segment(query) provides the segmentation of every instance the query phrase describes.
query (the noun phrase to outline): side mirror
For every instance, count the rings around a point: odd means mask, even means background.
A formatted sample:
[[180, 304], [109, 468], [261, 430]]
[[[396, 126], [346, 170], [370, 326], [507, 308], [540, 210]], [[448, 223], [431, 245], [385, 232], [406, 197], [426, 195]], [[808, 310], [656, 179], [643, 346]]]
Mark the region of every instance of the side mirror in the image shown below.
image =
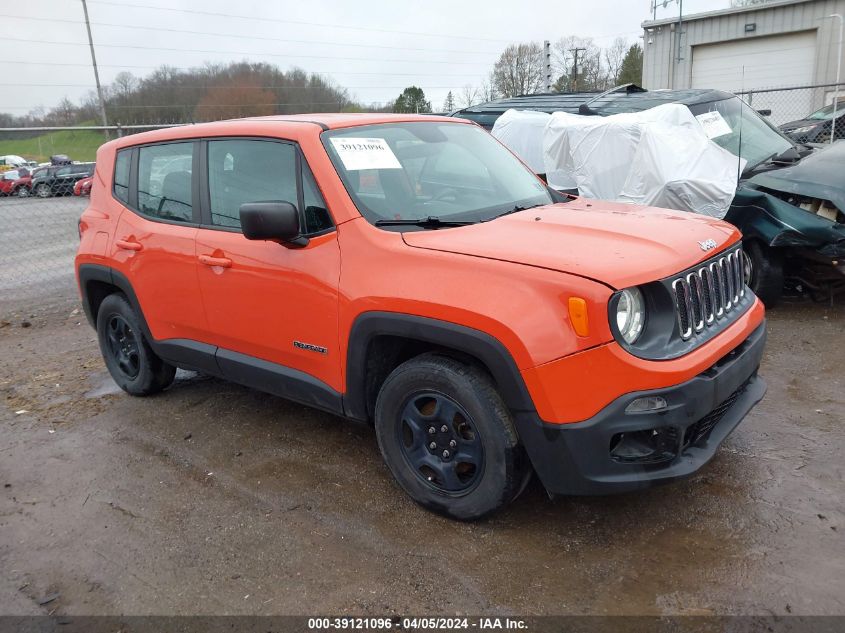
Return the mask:
[[773, 113], [771, 109], [760, 109], [756, 112], [762, 116], [769, 116]]
[[293, 246], [306, 246], [309, 239], [300, 235], [300, 226], [299, 213], [294, 205], [285, 201], [277, 202], [254, 202], [242, 204], [239, 210], [242, 230], [245, 237], [250, 240], [267, 240], [276, 241]]

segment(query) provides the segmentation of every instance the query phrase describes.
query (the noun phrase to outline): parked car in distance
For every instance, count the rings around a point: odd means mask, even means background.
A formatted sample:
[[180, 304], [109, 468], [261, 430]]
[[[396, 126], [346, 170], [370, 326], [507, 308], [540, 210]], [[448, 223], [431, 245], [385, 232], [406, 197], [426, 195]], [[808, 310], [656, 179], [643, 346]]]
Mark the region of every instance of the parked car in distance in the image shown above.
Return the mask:
[[25, 168], [18, 168], [0, 174], [0, 195], [25, 197], [30, 194], [30, 184], [31, 178], [30, 171]]
[[373, 425], [382, 456], [400, 487], [425, 508], [464, 521], [485, 516], [519, 496], [534, 470], [550, 494], [599, 494], [635, 490], [688, 475], [701, 468], [766, 391], [758, 371], [766, 335], [763, 305], [744, 283], [740, 231], [723, 221], [690, 214], [582, 199], [553, 191], [490, 135], [467, 121], [434, 116], [367, 114], [312, 114], [214, 122], [144, 133], [111, 141], [99, 148], [91, 201], [81, 218], [76, 270], [84, 311], [96, 331], [105, 363], [115, 382], [130, 395], [145, 396], [169, 387], [178, 366], [198, 370]]
[[[845, 182], [841, 170], [845, 162], [845, 143], [818, 150], [794, 142], [736, 96], [722, 91], [705, 89], [662, 90], [648, 91], [631, 84], [601, 93], [571, 93], [528, 95], [476, 105], [454, 112], [451, 116], [471, 119], [489, 130], [507, 109], [532, 110], [550, 113], [558, 111], [593, 116], [643, 111], [665, 103], [682, 103], [697, 117], [717, 115], [725, 126], [712, 137], [713, 142], [747, 161], [737, 194], [725, 218], [742, 231], [748, 262], [751, 289], [770, 307], [781, 299], [786, 280], [791, 287], [808, 292], [815, 299], [830, 300], [834, 294], [845, 291]], [[823, 151], [825, 156], [810, 157]]]
[[[831, 139], [831, 130], [834, 129], [834, 140], [845, 138], [845, 100], [841, 100], [837, 105], [834, 122], [834, 105], [830, 104], [814, 112], [803, 119], [782, 124], [778, 128], [787, 136], [798, 143], [828, 143]], [[835, 122], [835, 130], [833, 127]]]
[[73, 189], [73, 194], [76, 196], [89, 196], [93, 180], [93, 177], [88, 177], [77, 181]]
[[75, 185], [79, 180], [90, 177], [94, 171], [95, 163], [79, 163], [75, 164], [49, 167], [36, 171], [31, 183], [31, 190], [34, 195], [44, 198], [54, 196], [71, 195]]
[[66, 165], [72, 164], [73, 161], [66, 155], [62, 154], [59, 154], [50, 156], [50, 164], [55, 166]]

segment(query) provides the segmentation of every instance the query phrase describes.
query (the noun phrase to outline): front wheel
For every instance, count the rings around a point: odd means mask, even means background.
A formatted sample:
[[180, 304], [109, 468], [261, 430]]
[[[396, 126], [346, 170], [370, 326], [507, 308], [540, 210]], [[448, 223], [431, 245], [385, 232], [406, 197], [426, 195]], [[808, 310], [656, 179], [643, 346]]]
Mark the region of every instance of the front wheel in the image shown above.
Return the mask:
[[105, 298], [99, 308], [97, 316], [97, 331], [99, 344], [106, 366], [117, 385], [132, 396], [146, 396], [163, 390], [173, 382], [176, 368], [166, 363], [154, 353], [143, 334], [138, 316], [123, 294], [112, 294]]
[[752, 241], [744, 245], [746, 256], [746, 276], [749, 280], [749, 285], [754, 293], [761, 299], [767, 308], [772, 308], [778, 303], [782, 296], [784, 279], [784, 271], [783, 254], [781, 250], [769, 247], [758, 241]]
[[45, 184], [39, 184], [35, 189], [34, 194], [41, 198], [47, 198], [51, 196], [51, 189], [49, 185]]
[[514, 428], [510, 413], [488, 375], [481, 369], [438, 354], [425, 354], [401, 364], [386, 379], [378, 395], [375, 413], [375, 429], [382, 456], [399, 485], [415, 501], [431, 511], [460, 520], [474, 520], [486, 516], [515, 499], [525, 486], [531, 470]]

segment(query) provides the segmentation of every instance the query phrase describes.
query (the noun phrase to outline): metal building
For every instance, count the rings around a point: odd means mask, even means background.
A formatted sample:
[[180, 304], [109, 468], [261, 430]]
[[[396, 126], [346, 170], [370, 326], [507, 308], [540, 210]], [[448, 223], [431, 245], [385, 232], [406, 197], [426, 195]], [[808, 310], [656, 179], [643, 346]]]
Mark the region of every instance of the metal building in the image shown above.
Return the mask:
[[[781, 105], [776, 114], [777, 119], [799, 118], [832, 101], [834, 96], [840, 35], [840, 20], [830, 16], [834, 14], [845, 16], [845, 0], [776, 0], [767, 3], [683, 16], [649, 21], [642, 23], [644, 33], [643, 86], [649, 89], [670, 88], [713, 88], [752, 96], [754, 108], [765, 108], [776, 101]], [[823, 86], [792, 91], [788, 95], [788, 113], [784, 107], [786, 93], [755, 92], [761, 90], [797, 86]], [[840, 96], [845, 92], [840, 85]]]

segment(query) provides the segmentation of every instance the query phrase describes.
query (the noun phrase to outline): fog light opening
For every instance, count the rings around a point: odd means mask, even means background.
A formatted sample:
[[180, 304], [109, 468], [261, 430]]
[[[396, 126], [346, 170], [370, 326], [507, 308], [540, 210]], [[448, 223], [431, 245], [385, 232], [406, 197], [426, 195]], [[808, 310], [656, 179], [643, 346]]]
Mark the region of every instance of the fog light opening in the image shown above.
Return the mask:
[[656, 429], [648, 429], [614, 434], [611, 439], [609, 448], [611, 458], [618, 462], [629, 463], [655, 463], [673, 460], [677, 453], [678, 437], [676, 429], [672, 427]]
[[625, 412], [628, 413], [638, 413], [662, 410], [668, 407], [667, 401], [662, 396], [648, 396], [646, 397], [641, 397], [634, 400], [626, 407]]

